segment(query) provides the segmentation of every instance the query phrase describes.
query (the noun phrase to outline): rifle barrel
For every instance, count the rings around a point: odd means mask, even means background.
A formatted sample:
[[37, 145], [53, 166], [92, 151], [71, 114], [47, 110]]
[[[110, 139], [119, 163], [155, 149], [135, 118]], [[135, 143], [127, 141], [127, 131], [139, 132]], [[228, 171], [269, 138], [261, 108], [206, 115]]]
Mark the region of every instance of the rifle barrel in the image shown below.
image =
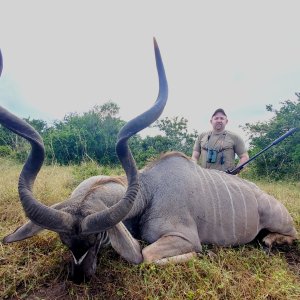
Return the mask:
[[291, 129], [280, 137], [278, 138], [265, 148], [259, 152], [251, 158], [242, 164], [232, 170], [228, 171], [229, 174], [233, 173], [238, 170], [240, 170], [247, 164], [253, 160], [258, 156], [262, 154], [262, 153], [266, 151], [271, 147], [277, 144], [292, 134], [296, 131], [300, 129], [298, 128], [293, 128]]
[[277, 139], [272, 143], [272, 145], [276, 145], [277, 144], [287, 137], [292, 134], [300, 128], [293, 128], [291, 129], [283, 135]]

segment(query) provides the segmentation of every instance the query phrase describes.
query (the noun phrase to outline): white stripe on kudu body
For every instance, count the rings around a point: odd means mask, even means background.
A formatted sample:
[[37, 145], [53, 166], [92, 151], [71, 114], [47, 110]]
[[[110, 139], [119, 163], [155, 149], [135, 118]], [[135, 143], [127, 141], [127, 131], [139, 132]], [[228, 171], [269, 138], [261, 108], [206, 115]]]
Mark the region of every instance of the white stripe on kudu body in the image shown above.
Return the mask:
[[[261, 228], [259, 222], [258, 205], [255, 193], [257, 186], [247, 181], [241, 179], [236, 176], [229, 175], [219, 171], [204, 169], [195, 165], [193, 169], [196, 170], [197, 177], [199, 181], [198, 186], [199, 194], [203, 193], [199, 199], [201, 206], [194, 209], [204, 211], [205, 210], [207, 216], [212, 216], [215, 220], [210, 220], [206, 223], [201, 225], [199, 231], [199, 238], [204, 243], [214, 243], [222, 245], [236, 245], [251, 241], [257, 235]], [[209, 223], [211, 227], [207, 229]]]
[[241, 196], [241, 199], [243, 204], [245, 220], [244, 228], [243, 233], [243, 237], [246, 237], [247, 230], [248, 224], [248, 217], [247, 212], [246, 201], [243, 193], [241, 189], [238, 184], [235, 184], [235, 185], [239, 191]]
[[219, 173], [216, 173], [217, 175], [224, 185], [229, 197], [231, 206], [232, 214], [231, 213], [232, 227], [232, 232], [235, 242], [237, 242], [236, 231], [235, 224], [235, 220], [236, 214], [234, 205], [231, 193], [226, 182], [224, 180], [222, 176], [221, 177]]
[[219, 190], [216, 183], [211, 174], [212, 173], [207, 173], [207, 174], [210, 178], [212, 182], [214, 187], [214, 191], [215, 191], [217, 197], [216, 197], [218, 217], [219, 222], [218, 223], [216, 219], [215, 222], [215, 223], [220, 226], [219, 228], [221, 232], [221, 238], [225, 240], [226, 236], [225, 235], [223, 223], [222, 216], [221, 205], [221, 201], [219, 193]]
[[[217, 220], [216, 209], [214, 201], [212, 201], [208, 203], [207, 202], [206, 207], [202, 207], [203, 210], [206, 210], [211, 206], [213, 210], [213, 220], [209, 220], [209, 222], [206, 222], [206, 227], [205, 229], [211, 233], [211, 239], [213, 240], [217, 239], [216, 234], [215, 235], [217, 228]], [[203, 169], [201, 169], [202, 175], [201, 182], [202, 190], [208, 189], [209, 193], [209, 198], [211, 199], [215, 198], [214, 197], [210, 182], [208, 180], [207, 176], [203, 173]], [[213, 224], [213, 228], [207, 228], [207, 225], [210, 225]], [[197, 173], [199, 177], [199, 173], [197, 171]], [[207, 213], [204, 214], [207, 215]]]

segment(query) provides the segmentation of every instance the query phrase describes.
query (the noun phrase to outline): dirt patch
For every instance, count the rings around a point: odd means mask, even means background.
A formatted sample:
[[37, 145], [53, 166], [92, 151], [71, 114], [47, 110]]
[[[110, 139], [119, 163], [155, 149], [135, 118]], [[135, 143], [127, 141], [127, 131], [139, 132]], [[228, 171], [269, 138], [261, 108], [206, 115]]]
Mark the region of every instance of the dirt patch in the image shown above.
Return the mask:
[[74, 299], [74, 296], [73, 298], [68, 295], [69, 293], [66, 287], [66, 283], [54, 283], [56, 284], [46, 285], [42, 286], [38, 291], [36, 291], [29, 295], [24, 295], [20, 297], [14, 297], [10, 299], [17, 300], [21, 299], [34, 300], [51, 299], [55, 300], [62, 299], [67, 300]]
[[280, 253], [284, 255], [291, 271], [300, 277], [300, 251], [299, 244], [298, 246], [295, 242], [294, 244], [290, 246], [286, 245], [278, 247], [275, 248], [270, 251], [275, 254]]

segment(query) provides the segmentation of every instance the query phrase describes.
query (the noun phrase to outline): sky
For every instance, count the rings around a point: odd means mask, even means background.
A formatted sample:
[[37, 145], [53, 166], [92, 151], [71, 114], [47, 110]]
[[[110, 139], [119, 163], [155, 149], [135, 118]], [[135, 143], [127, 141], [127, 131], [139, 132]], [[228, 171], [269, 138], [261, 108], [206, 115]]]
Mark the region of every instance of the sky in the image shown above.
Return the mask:
[[[250, 123], [269, 120], [274, 114], [266, 111], [266, 105], [271, 104], [278, 109], [282, 101], [295, 99], [295, 92], [300, 92], [300, 74], [299, 1], [231, 1], [181, 1], [177, 0], [77, 1], [43, 1], [39, 0], [16, 1], [0, 0], [1, 9], [0, 26], [0, 46], [3, 57], [4, 66], [0, 84], [0, 105], [21, 117], [43, 119], [50, 123], [72, 112], [82, 113], [108, 101], [114, 101], [120, 108], [120, 117], [127, 121], [149, 108], [156, 99], [158, 91], [158, 82], [153, 47], [153, 36], [157, 39], [165, 67], [169, 88], [168, 102], [161, 118], [177, 116], [187, 118], [190, 130], [210, 130], [210, 118], [215, 109], [222, 107], [230, 120], [226, 128], [248, 138], [240, 126]], [[145, 128], [143, 135], [151, 134], [151, 130]]]

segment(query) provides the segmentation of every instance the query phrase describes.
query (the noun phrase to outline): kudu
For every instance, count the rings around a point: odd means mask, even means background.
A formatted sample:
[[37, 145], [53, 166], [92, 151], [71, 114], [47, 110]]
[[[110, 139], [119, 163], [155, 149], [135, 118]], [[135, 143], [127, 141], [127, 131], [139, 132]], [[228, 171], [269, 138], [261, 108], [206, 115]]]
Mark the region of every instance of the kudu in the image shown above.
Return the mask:
[[[95, 273], [97, 253], [101, 247], [109, 242], [116, 251], [129, 262], [135, 263], [148, 262], [165, 263], [171, 261], [184, 261], [201, 251], [201, 243], [229, 246], [244, 244], [253, 240], [263, 228], [268, 232], [263, 241], [269, 246], [275, 244], [290, 243], [297, 237], [291, 216], [283, 205], [271, 196], [263, 192], [254, 184], [237, 177], [220, 171], [203, 169], [183, 154], [176, 152], [167, 154], [140, 171], [137, 170], [127, 142], [130, 137], [149, 125], [159, 117], [166, 103], [168, 91], [166, 78], [158, 47], [155, 42], [156, 61], [159, 79], [159, 94], [154, 106], [144, 113], [130, 121], [121, 129], [116, 146], [117, 154], [125, 171], [128, 184], [117, 178], [101, 176], [92, 177], [84, 181], [74, 190], [69, 199], [52, 207], [48, 207], [38, 202], [32, 194], [33, 183], [42, 165], [44, 157], [44, 148], [41, 138], [33, 128], [1, 107], [0, 114], [0, 123], [29, 141], [32, 149], [20, 175], [19, 186], [19, 194], [24, 210], [30, 221], [3, 239], [6, 244], [31, 237], [44, 229], [52, 230], [58, 233], [63, 243], [67, 245], [74, 257], [74, 278], [87, 278]], [[150, 244], [142, 249], [137, 239], [138, 238]]]

